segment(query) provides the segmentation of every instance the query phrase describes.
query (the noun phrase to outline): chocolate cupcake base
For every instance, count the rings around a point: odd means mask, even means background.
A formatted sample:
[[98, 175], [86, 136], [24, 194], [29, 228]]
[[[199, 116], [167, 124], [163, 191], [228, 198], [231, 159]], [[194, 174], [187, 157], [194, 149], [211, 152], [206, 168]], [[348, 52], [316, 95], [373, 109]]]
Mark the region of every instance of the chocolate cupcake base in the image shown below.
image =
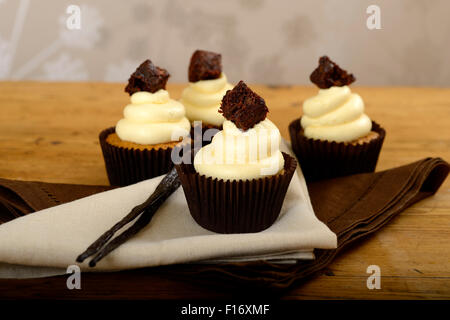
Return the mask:
[[124, 186], [132, 184], [167, 173], [173, 166], [171, 155], [173, 148], [143, 149], [128, 148], [116, 146], [109, 143], [106, 140], [109, 135], [115, 132], [115, 128], [111, 127], [102, 131], [99, 136], [100, 145], [103, 153], [106, 170], [110, 184], [114, 186]]
[[182, 184], [191, 215], [198, 224], [208, 230], [220, 233], [245, 233], [258, 232], [268, 228], [275, 222], [278, 217], [290, 182], [296, 168], [297, 162], [293, 157], [283, 153], [285, 162], [284, 169], [278, 174], [258, 179], [226, 181], [204, 176], [196, 172], [193, 164], [185, 164], [175, 165]]
[[322, 140], [307, 138], [304, 134], [299, 118], [290, 123], [289, 127], [292, 149], [296, 155], [303, 173], [307, 181], [314, 181], [348, 175], [367, 172], [374, 172], [385, 136], [385, 131], [377, 122], [372, 121], [372, 131], [377, 132], [379, 136], [363, 143], [353, 143], [333, 142]]

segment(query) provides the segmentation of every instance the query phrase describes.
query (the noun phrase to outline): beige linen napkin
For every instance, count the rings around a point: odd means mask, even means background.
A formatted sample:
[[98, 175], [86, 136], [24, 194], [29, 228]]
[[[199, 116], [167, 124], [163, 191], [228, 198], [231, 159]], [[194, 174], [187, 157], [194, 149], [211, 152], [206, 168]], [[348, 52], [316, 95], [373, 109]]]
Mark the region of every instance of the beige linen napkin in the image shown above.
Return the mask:
[[[96, 268], [88, 268], [87, 263], [79, 264], [82, 269], [91, 271], [116, 270], [201, 261], [217, 262], [236, 261], [247, 261], [263, 259], [285, 261], [300, 259], [311, 259], [313, 248], [331, 249], [337, 246], [336, 235], [324, 224], [317, 219], [312, 209], [303, 175], [299, 167], [291, 182], [278, 220], [268, 229], [258, 233], [246, 234], [216, 234], [200, 227], [190, 216], [182, 188], [175, 191], [156, 213], [149, 225], [135, 236], [98, 263]], [[0, 225], [0, 262], [5, 266], [17, 265], [64, 268], [75, 263], [76, 256], [82, 252], [105, 231], [126, 215], [134, 206], [143, 202], [154, 191], [162, 176], [129, 186], [104, 192], [34, 213]], [[287, 145], [282, 148], [288, 152]]]

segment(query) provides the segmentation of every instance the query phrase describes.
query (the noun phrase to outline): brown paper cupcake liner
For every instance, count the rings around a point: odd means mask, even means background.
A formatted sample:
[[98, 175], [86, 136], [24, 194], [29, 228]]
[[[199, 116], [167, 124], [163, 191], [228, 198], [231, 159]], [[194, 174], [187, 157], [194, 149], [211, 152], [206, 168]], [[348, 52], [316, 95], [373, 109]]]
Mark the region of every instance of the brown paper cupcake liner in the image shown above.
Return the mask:
[[296, 168], [297, 162], [293, 157], [283, 153], [285, 163], [283, 171], [273, 176], [250, 180], [225, 181], [204, 176], [196, 172], [192, 164], [181, 164], [176, 166], [190, 211], [191, 215], [198, 224], [208, 230], [220, 233], [245, 233], [258, 232], [268, 228], [275, 222], [278, 217], [290, 182]]
[[378, 132], [379, 136], [369, 141], [358, 144], [340, 143], [308, 138], [304, 134], [299, 118], [290, 123], [289, 127], [292, 149], [296, 155], [303, 173], [307, 181], [312, 181], [366, 172], [374, 172], [385, 136], [385, 131], [377, 122], [372, 121], [372, 131]]
[[106, 142], [106, 138], [111, 134], [115, 132], [115, 128], [111, 127], [102, 131], [99, 136], [100, 143], [104, 158], [106, 170], [110, 184], [114, 186], [124, 186], [132, 184], [167, 173], [173, 167], [173, 163], [171, 157], [172, 148], [147, 149], [143, 150], [121, 147], [112, 145]]
[[[220, 131], [224, 128], [222, 126], [218, 126], [207, 124], [202, 123], [201, 127], [202, 125], [201, 137], [195, 136], [194, 137], [194, 133], [195, 127], [193, 123], [192, 124], [192, 125], [190, 133], [191, 138], [201, 147], [202, 147], [211, 143], [212, 138], [212, 136], [210, 140], [204, 141], [203, 142], [203, 137], [205, 133], [208, 129], [216, 129]], [[200, 142], [201, 144], [198, 143]]]

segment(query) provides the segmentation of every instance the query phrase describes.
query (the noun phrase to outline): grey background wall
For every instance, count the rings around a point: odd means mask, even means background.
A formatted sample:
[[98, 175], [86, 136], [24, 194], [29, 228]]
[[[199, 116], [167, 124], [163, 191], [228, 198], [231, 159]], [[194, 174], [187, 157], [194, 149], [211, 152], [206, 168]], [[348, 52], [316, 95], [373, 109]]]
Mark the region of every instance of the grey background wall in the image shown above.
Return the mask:
[[[86, 81], [115, 81], [124, 82], [139, 63], [147, 58], [168, 69], [172, 76], [171, 82], [187, 82], [187, 67], [191, 53], [198, 48], [221, 52], [223, 56], [224, 71], [233, 83], [241, 79], [254, 83], [277, 84], [307, 84], [309, 74], [316, 65], [319, 55], [327, 54], [342, 66], [355, 74], [359, 85], [387, 85], [450, 86], [450, 0], [371, 0], [232, 0], [226, 1], [206, 0], [130, 0], [126, 1], [96, 0], [0, 0], [0, 80]], [[369, 30], [366, 26], [366, 7], [376, 3], [381, 9], [381, 30]], [[69, 4], [79, 5], [81, 9], [81, 30], [68, 30], [65, 23], [68, 16], [66, 9]]]

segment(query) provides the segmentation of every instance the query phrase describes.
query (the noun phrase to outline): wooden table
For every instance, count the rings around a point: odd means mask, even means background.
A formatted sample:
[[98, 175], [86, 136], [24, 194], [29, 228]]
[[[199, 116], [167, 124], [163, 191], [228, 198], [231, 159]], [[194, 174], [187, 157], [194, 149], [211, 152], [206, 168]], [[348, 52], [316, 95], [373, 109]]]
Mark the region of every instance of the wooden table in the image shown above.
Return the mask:
[[[97, 135], [102, 129], [113, 125], [121, 118], [123, 109], [130, 99], [123, 91], [124, 84], [4, 82], [0, 84], [0, 178], [86, 184], [108, 184]], [[396, 299], [401, 298], [450, 298], [450, 179], [447, 180], [437, 194], [407, 209], [383, 229], [338, 257], [324, 274], [318, 275], [303, 285], [295, 288], [282, 297], [291, 299], [332, 298]], [[355, 87], [354, 91], [360, 94], [365, 101], [367, 114], [386, 128], [387, 136], [381, 153], [377, 171], [409, 163], [427, 157], [440, 157], [450, 161], [450, 89], [426, 88], [371, 88]], [[114, 283], [105, 284], [101, 282], [101, 275], [89, 275], [90, 285], [81, 291], [65, 289], [66, 277], [35, 280], [0, 280], [0, 288], [8, 286], [8, 297], [88, 297], [93, 298], [111, 296], [120, 288], [121, 277], [119, 272]], [[122, 297], [139, 298], [209, 298], [230, 296], [218, 288], [203, 288], [191, 283], [179, 283], [174, 280], [136, 271], [134, 289], [122, 293]], [[317, 93], [314, 87], [269, 87], [256, 85], [252, 88], [266, 99], [270, 112], [268, 117], [277, 124], [284, 137], [288, 138], [287, 123], [301, 115], [302, 100]], [[381, 290], [368, 290], [366, 268], [373, 264], [381, 267]], [[184, 85], [168, 85], [172, 98], [178, 98]], [[145, 280], [152, 281], [152, 285], [145, 284]]]

